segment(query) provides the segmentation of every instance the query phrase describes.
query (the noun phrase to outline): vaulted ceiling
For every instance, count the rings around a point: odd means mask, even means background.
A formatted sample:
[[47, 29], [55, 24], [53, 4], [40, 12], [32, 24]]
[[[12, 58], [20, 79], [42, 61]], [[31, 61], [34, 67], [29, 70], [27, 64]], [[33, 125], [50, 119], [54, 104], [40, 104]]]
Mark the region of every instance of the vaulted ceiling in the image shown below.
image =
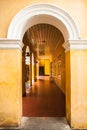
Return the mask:
[[61, 41], [61, 40], [64, 41], [63, 39], [64, 39], [61, 32], [55, 27], [51, 25], [47, 24], [38, 24], [33, 26], [27, 30], [26, 34], [28, 38], [29, 43], [33, 46], [34, 51], [35, 51], [38, 58], [41, 59], [51, 59], [54, 52], [58, 45]]

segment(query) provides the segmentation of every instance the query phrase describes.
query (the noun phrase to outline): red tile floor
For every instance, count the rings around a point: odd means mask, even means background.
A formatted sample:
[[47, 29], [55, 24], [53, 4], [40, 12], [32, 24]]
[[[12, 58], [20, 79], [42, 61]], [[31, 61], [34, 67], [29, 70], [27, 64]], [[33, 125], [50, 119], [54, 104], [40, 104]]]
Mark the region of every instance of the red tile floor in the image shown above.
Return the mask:
[[40, 77], [40, 79], [35, 82], [32, 87], [32, 88], [29, 93], [26, 97], [23, 97], [23, 116], [32, 117], [64, 117], [65, 115], [65, 97], [64, 95], [60, 90], [55, 84], [52, 80], [51, 82], [48, 76], [42, 76], [44, 77]]

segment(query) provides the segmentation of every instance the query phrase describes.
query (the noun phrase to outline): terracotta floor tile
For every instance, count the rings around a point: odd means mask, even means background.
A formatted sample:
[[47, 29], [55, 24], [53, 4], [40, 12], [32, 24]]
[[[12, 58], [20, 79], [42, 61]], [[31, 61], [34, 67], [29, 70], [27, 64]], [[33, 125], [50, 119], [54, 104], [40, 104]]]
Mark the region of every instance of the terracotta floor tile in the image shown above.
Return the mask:
[[23, 97], [23, 116], [36, 117], [61, 117], [65, 116], [65, 97], [64, 95], [60, 90], [55, 84], [53, 81], [50, 81], [48, 76], [44, 76], [46, 77], [40, 77], [40, 79], [35, 82], [29, 94], [25, 97]]

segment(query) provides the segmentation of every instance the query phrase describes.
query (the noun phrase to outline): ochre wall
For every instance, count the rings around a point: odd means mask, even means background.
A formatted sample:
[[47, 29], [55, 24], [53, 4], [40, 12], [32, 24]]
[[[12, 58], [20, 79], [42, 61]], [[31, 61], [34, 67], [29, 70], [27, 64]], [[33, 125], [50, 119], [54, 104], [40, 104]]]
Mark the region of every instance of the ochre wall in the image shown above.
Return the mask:
[[87, 9], [87, 0], [65, 0], [67, 1], [63, 0], [20, 0], [22, 1], [18, 0], [0, 0], [0, 38], [5, 38], [7, 35], [8, 28], [10, 24], [11, 21], [16, 14], [22, 9], [27, 6], [38, 3], [46, 3], [54, 5], [59, 7], [62, 8], [67, 11], [70, 16], [71, 14], [71, 16], [76, 22], [78, 26], [80, 32], [80, 36], [83, 38], [87, 37], [87, 29], [85, 29], [85, 28], [87, 24], [87, 13], [86, 15]]
[[45, 66], [45, 60], [44, 59], [40, 59], [39, 62], [39, 66]]
[[87, 50], [71, 50], [67, 52], [66, 53], [66, 83], [66, 116], [69, 123], [70, 123], [71, 127], [77, 129], [75, 128], [82, 129], [87, 128], [87, 72], [86, 74], [87, 70]]
[[50, 61], [49, 60], [45, 60], [45, 75], [50, 75]]
[[36, 63], [36, 79], [40, 78], [39, 77], [39, 63]]
[[24, 96], [26, 92], [25, 84], [26, 80], [25, 81], [26, 77], [26, 71], [25, 58], [25, 52], [23, 50], [22, 57], [22, 96]]
[[22, 58], [21, 51], [18, 49], [1, 49], [0, 47], [0, 127], [7, 126], [14, 126], [16, 127], [20, 125], [22, 114], [22, 95], [21, 97], [22, 89], [21, 91], [22, 87], [22, 64], [21, 66]]
[[65, 52], [63, 51], [65, 51], [63, 47], [62, 48], [62, 43], [63, 45], [64, 41], [61, 37], [61, 39], [60, 43], [59, 43], [57, 48], [56, 49], [54, 54], [53, 55], [52, 70], [52, 77], [53, 77], [55, 81], [57, 86], [61, 89], [64, 94], [65, 92]]
[[71, 67], [71, 126], [75, 128], [87, 128], [87, 50], [72, 50], [70, 51]]
[[66, 54], [65, 52], [65, 62], [66, 60], [65, 64], [65, 68], [66, 74], [65, 72], [65, 77], [66, 83], [65, 81], [66, 91], [65, 89], [66, 97], [66, 116], [68, 123], [72, 124], [71, 123], [71, 75], [70, 71], [71, 67], [70, 58], [70, 52], [69, 50]]

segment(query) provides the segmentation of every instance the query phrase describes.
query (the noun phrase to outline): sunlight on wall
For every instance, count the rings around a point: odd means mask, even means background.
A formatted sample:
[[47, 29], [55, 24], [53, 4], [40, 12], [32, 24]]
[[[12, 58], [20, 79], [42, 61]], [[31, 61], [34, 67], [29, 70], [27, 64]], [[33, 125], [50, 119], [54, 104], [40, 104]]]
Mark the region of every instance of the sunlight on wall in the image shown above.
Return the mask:
[[45, 75], [50, 75], [50, 61], [49, 60], [45, 60]]
[[45, 64], [45, 60], [44, 59], [40, 59], [39, 62], [39, 66], [44, 66]]
[[55, 51], [54, 55], [53, 55], [52, 70], [52, 76], [54, 79], [57, 86], [61, 89], [64, 94], [65, 92], [65, 55], [64, 48], [62, 46], [63, 41], [61, 41]]

